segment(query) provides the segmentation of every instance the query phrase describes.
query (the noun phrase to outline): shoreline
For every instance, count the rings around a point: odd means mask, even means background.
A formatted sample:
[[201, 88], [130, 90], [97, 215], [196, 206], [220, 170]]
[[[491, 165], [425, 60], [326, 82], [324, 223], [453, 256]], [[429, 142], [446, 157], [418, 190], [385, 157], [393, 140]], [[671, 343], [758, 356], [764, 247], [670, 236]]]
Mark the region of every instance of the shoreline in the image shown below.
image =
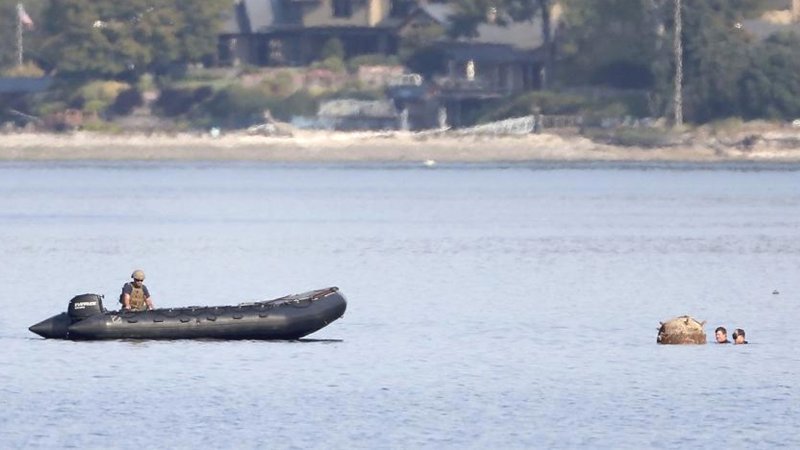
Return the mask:
[[626, 147], [598, 143], [581, 136], [552, 134], [547, 133], [513, 136], [465, 135], [449, 132], [435, 133], [298, 131], [291, 137], [258, 136], [241, 133], [230, 133], [214, 138], [208, 135], [196, 134], [155, 135], [135, 134], [114, 135], [86, 132], [78, 132], [67, 134], [25, 133], [0, 135], [0, 161], [257, 161], [283, 163], [386, 162], [497, 163], [532, 162], [687, 162], [691, 163], [752, 162], [800, 163], [800, 146], [795, 145], [796, 133], [776, 137], [762, 136], [752, 145], [743, 146], [733, 138], [730, 144], [721, 143], [719, 139], [705, 140], [693, 139], [686, 145], [652, 148]]

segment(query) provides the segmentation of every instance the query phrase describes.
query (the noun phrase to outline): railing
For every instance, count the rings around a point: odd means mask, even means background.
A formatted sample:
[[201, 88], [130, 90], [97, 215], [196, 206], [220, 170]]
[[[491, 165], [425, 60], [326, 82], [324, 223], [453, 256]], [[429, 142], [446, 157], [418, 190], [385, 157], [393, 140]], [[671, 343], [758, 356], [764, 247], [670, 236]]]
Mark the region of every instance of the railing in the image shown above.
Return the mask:
[[508, 135], [521, 135], [534, 133], [541, 129], [552, 128], [561, 128], [580, 127], [583, 121], [582, 116], [530, 115], [529, 116], [507, 119], [456, 130], [457, 134]]
[[478, 125], [473, 127], [456, 130], [456, 134], [473, 135], [471, 134], [492, 135], [517, 135], [528, 134], [534, 131], [536, 121], [534, 116], [526, 116], [522, 117], [509, 119]]

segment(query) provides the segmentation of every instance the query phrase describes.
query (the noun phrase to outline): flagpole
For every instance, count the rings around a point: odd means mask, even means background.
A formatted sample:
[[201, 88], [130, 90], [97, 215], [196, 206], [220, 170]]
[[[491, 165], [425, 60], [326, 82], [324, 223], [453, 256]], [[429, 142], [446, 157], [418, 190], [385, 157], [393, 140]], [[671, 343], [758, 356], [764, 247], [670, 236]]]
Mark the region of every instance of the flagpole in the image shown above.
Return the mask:
[[18, 3], [17, 6], [17, 35], [18, 57], [18, 65], [21, 67], [23, 64], [23, 35], [21, 15], [21, 11], [22, 5]]

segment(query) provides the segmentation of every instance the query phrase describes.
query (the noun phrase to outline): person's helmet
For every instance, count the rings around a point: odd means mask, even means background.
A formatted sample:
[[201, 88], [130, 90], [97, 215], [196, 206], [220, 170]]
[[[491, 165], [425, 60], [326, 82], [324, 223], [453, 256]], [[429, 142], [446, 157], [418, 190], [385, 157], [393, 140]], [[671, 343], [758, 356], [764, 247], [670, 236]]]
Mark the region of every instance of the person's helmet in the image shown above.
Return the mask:
[[134, 280], [143, 280], [145, 279], [145, 275], [143, 271], [139, 269], [138, 269], [134, 271], [131, 276]]

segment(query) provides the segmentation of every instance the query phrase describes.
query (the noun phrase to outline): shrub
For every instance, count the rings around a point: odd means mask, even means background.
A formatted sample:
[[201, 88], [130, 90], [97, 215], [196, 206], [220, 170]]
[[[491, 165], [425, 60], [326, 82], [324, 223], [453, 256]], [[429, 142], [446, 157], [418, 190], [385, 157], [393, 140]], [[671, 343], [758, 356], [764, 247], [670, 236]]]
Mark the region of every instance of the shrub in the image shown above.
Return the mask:
[[332, 56], [320, 61], [316, 62], [311, 65], [312, 68], [319, 69], [326, 69], [338, 73], [344, 72], [346, 69], [345, 65], [342, 59], [336, 56]]
[[347, 63], [347, 67], [350, 72], [355, 72], [362, 66], [398, 65], [399, 61], [397, 57], [388, 55], [378, 54], [367, 54], [365, 55], [361, 55], [350, 59]]
[[16, 65], [3, 71], [1, 75], [8, 77], [40, 77], [44, 76], [45, 72], [39, 67], [35, 64], [31, 62], [27, 62], [20, 66]]
[[622, 146], [651, 147], [661, 147], [670, 145], [672, 140], [672, 136], [670, 132], [664, 129], [652, 128], [622, 128], [616, 134], [615, 139], [615, 143]]
[[621, 119], [629, 115], [628, 110], [622, 103], [612, 102], [604, 105], [596, 105], [587, 107], [584, 111], [583, 114], [586, 123], [591, 125], [602, 123], [604, 119]]
[[259, 67], [254, 65], [248, 64], [243, 64], [240, 68], [240, 74], [246, 75], [251, 74], [257, 74], [261, 72], [263, 70]]
[[566, 94], [550, 92], [533, 92], [510, 100], [506, 99], [487, 107], [486, 112], [481, 116], [480, 121], [492, 121], [531, 115], [537, 112], [547, 115], [576, 115], [586, 106], [586, 100], [582, 97], [571, 94]]
[[399, 59], [407, 64], [420, 52], [436, 43], [445, 33], [445, 28], [437, 24], [418, 26], [414, 29], [413, 33], [409, 33], [401, 39], [398, 51]]
[[92, 81], [80, 88], [79, 93], [86, 102], [99, 101], [109, 104], [114, 101], [121, 91], [131, 88], [128, 84], [116, 81]]
[[305, 90], [300, 90], [283, 99], [274, 100], [269, 102], [269, 108], [277, 120], [289, 121], [294, 116], [308, 116], [313, 115], [317, 112], [319, 103], [317, 99]]
[[131, 113], [133, 109], [142, 105], [143, 103], [143, 99], [142, 95], [137, 88], [131, 88], [121, 92], [110, 106], [109, 109], [112, 114], [119, 115], [127, 115]]
[[100, 100], [90, 100], [85, 103], [83, 109], [86, 112], [91, 113], [98, 114], [104, 111], [108, 107], [108, 103], [104, 101]]
[[624, 127], [614, 130], [592, 129], [587, 131], [584, 135], [591, 139], [613, 145], [632, 147], [650, 148], [663, 147], [672, 145], [675, 140], [675, 136], [669, 130], [658, 128], [634, 128]]
[[194, 102], [198, 103], [202, 102], [211, 97], [214, 93], [214, 89], [209, 86], [200, 86], [193, 90], [192, 98]]
[[261, 81], [260, 86], [268, 95], [277, 96], [287, 96], [296, 90], [295, 89], [294, 77], [290, 72], [283, 70], [277, 72], [271, 77], [267, 77]]
[[345, 57], [344, 47], [340, 39], [334, 38], [330, 38], [322, 47], [320, 55], [323, 60], [330, 58], [337, 58], [342, 61]]
[[616, 88], [643, 89], [652, 87], [654, 83], [654, 76], [651, 69], [644, 63], [624, 61], [611, 61], [597, 68], [591, 75], [591, 83], [598, 85], [608, 86]]
[[52, 101], [48, 102], [44, 102], [39, 104], [35, 107], [35, 113], [40, 116], [44, 116], [58, 112], [62, 111], [68, 108], [67, 102], [59, 101]]
[[216, 92], [208, 101], [204, 102], [201, 108], [203, 117], [201, 121], [206, 124], [230, 128], [240, 128], [263, 122], [263, 111], [269, 107], [269, 100], [259, 89], [245, 88], [238, 86], [233, 86]]
[[740, 117], [732, 117], [711, 122], [705, 126], [712, 134], [725, 134], [740, 131], [744, 129], [745, 122]]
[[78, 89], [71, 97], [68, 102], [69, 107], [92, 113], [100, 113], [107, 109], [116, 99], [119, 93], [130, 88], [128, 84], [116, 81], [91, 81]]
[[124, 131], [119, 125], [101, 120], [88, 120], [81, 125], [82, 130], [97, 132], [118, 134]]
[[150, 73], [145, 73], [140, 77], [136, 87], [137, 87], [139, 91], [144, 92], [152, 90], [156, 88], [156, 80], [154, 76]]
[[194, 89], [179, 89], [171, 88], [163, 89], [160, 94], [154, 105], [157, 111], [163, 115], [169, 117], [173, 117], [188, 113], [198, 104], [210, 97], [213, 92], [210, 87], [202, 86]]
[[66, 103], [68, 108], [77, 109], [83, 110], [84, 107], [87, 102], [83, 96], [79, 95], [75, 95], [69, 99]]
[[589, 102], [587, 109], [601, 113], [607, 109], [617, 109], [616, 113], [623, 116], [646, 117], [651, 113], [646, 92], [635, 90], [611, 90], [602, 95], [598, 95]]
[[378, 100], [386, 98], [384, 94], [381, 90], [362, 89], [360, 85], [355, 84], [345, 86], [345, 88], [337, 91], [327, 93], [322, 95], [322, 99], [345, 99], [368, 100]]

